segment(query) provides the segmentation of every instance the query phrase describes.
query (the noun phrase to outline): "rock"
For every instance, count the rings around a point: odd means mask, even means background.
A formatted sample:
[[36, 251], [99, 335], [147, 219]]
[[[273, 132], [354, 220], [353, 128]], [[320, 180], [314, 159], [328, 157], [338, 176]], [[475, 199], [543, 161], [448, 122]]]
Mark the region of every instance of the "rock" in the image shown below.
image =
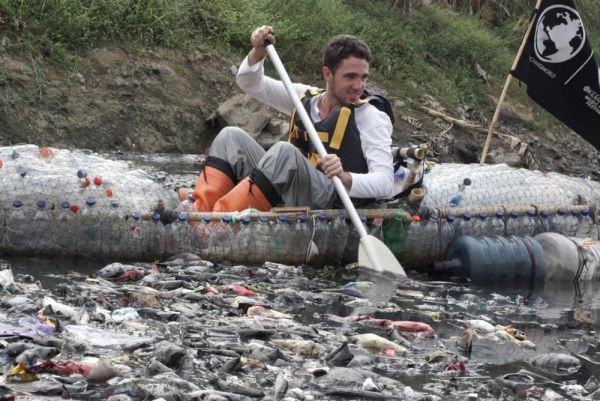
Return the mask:
[[488, 153], [489, 161], [486, 157], [486, 162], [494, 164], [500, 164], [504, 163], [512, 167], [520, 167], [524, 164], [521, 158], [514, 150], [510, 149], [501, 148], [497, 148], [492, 150]]
[[272, 111], [267, 106], [244, 94], [240, 94], [229, 99], [218, 107], [217, 114], [223, 126], [237, 126], [256, 138], [263, 130], [271, 120]]

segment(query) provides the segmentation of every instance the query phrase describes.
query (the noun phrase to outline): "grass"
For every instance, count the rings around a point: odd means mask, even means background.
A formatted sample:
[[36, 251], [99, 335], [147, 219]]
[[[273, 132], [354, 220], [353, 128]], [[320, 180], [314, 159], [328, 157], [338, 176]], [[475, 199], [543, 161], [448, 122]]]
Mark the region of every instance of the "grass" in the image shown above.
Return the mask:
[[[256, 26], [271, 24], [277, 33], [279, 52], [293, 78], [306, 80], [315, 84], [320, 84], [320, 52], [327, 38], [340, 33], [356, 34], [368, 42], [374, 52], [373, 79], [409, 104], [417, 102], [423, 93], [431, 95], [450, 109], [466, 102], [492, 114], [488, 94], [498, 95], [526, 27], [528, 16], [534, 1], [510, 0], [453, 0], [454, 10], [442, 5], [442, 0], [434, 0], [431, 6], [413, 6], [409, 15], [392, 7], [392, 0], [307, 0], [292, 2], [275, 0], [0, 0], [0, 37], [7, 37], [12, 44], [0, 47], [0, 52], [22, 52], [31, 59], [40, 99], [46, 84], [45, 75], [35, 60], [41, 54], [65, 66], [69, 82], [77, 78], [77, 64], [78, 54], [106, 42], [116, 42], [143, 50], [157, 46], [187, 51], [200, 48], [238, 60], [249, 50], [249, 34]], [[595, 0], [575, 0], [584, 19], [594, 48], [600, 47], [600, 8]], [[485, 83], [476, 73], [477, 64], [493, 78]], [[522, 91], [516, 90], [515, 94], [520, 97]]]

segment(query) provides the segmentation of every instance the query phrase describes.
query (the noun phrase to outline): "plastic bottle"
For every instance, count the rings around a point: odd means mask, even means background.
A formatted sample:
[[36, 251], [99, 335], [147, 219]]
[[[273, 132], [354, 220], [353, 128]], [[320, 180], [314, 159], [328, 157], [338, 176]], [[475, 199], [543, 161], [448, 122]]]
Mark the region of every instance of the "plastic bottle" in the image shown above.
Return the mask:
[[273, 260], [278, 262], [289, 263], [291, 258], [287, 251], [296, 245], [290, 241], [291, 236], [287, 218], [284, 214], [278, 214], [276, 221], [272, 228], [271, 237]]
[[71, 204], [67, 201], [63, 201], [60, 206], [61, 206], [57, 216], [56, 221], [52, 226], [52, 235], [59, 253], [67, 255], [77, 253], [78, 245], [79, 236], [77, 232], [77, 226], [76, 215], [70, 210]]
[[394, 194], [398, 194], [402, 192], [408, 173], [408, 172], [407, 168], [403, 166], [399, 166], [397, 170], [394, 173]]
[[430, 214], [429, 219], [421, 221], [421, 229], [423, 241], [421, 245], [423, 252], [419, 252], [417, 263], [421, 267], [423, 264], [423, 259], [429, 259], [434, 254], [436, 258], [440, 257], [440, 230], [441, 228], [439, 218], [439, 214], [435, 211]]
[[79, 252], [84, 255], [91, 256], [99, 256], [102, 250], [102, 246], [100, 228], [101, 227], [100, 214], [95, 207], [96, 203], [96, 198], [91, 197], [86, 200], [85, 205], [78, 220], [80, 236], [79, 247]]
[[151, 216], [150, 220], [142, 223], [144, 234], [144, 244], [146, 245], [144, 257], [156, 257], [158, 258], [163, 256], [165, 251], [165, 231], [164, 226], [160, 220], [160, 213], [154, 212]]
[[312, 255], [309, 261], [317, 265], [323, 265], [327, 259], [328, 248], [329, 226], [325, 214], [320, 213], [315, 217], [313, 217], [313, 228], [314, 234], [311, 241], [315, 244], [318, 254]]
[[563, 235], [570, 237], [576, 236], [578, 230], [579, 222], [579, 211], [573, 207], [569, 212], [565, 214], [564, 220], [565, 222], [563, 231]]
[[[555, 232], [547, 232], [535, 236], [535, 239], [541, 244], [545, 257], [545, 262], [546, 278], [552, 281], [575, 282], [579, 280], [593, 280], [599, 278], [600, 272], [598, 264], [600, 253], [600, 248], [596, 243], [592, 243], [587, 246], [582, 247], [582, 244], [577, 239], [573, 240]], [[582, 252], [582, 248], [587, 248], [586, 252]], [[594, 255], [588, 259], [589, 255]], [[581, 268], [583, 262], [584, 269]]]
[[186, 198], [181, 204], [181, 207], [182, 211], [187, 212], [194, 212], [195, 210], [194, 208], [195, 200], [192, 193], [189, 193]]
[[537, 219], [535, 228], [534, 233], [536, 235], [544, 232], [548, 232], [551, 231], [549, 215], [547, 211], [546, 210], [542, 210], [539, 214], [539, 218]]
[[29, 250], [29, 236], [27, 229], [29, 226], [29, 222], [24, 212], [22, 202], [16, 199], [13, 203], [13, 208], [11, 213], [7, 220], [6, 228], [7, 236], [7, 248], [12, 251], [23, 252]]
[[593, 240], [598, 240], [598, 235], [597, 230], [591, 217], [589, 213], [589, 209], [587, 208], [582, 209], [579, 224], [575, 236], [579, 238], [589, 238]]
[[[350, 263], [356, 261], [356, 260], [360, 238], [360, 236], [353, 224], [352, 226], [348, 226], [348, 234], [345, 248], [343, 254], [343, 263]], [[360, 215], [359, 217], [363, 226], [365, 226], [367, 219], [365, 215]]]
[[[0, 205], [0, 247], [6, 247], [6, 230], [7, 216], [3, 208]], [[1, 158], [0, 160], [0, 168], [2, 167], [1, 162], [2, 164]]]
[[522, 280], [527, 281], [544, 279], [544, 251], [539, 243], [531, 237], [484, 236], [477, 238], [469, 236], [462, 236], [454, 241], [448, 248], [446, 261], [434, 263], [434, 270], [451, 272], [460, 276], [470, 278], [475, 284], [491, 284], [506, 280]]
[[377, 217], [373, 218], [372, 225], [369, 231], [369, 234], [377, 238], [383, 242], [384, 241], [383, 230], [383, 218], [380, 216], [375, 216]]
[[231, 226], [231, 216], [226, 215], [221, 218], [220, 222], [213, 222], [210, 232], [211, 240], [211, 255], [219, 261], [229, 259], [233, 240], [233, 234]]
[[455, 232], [455, 237], [459, 237], [463, 235], [471, 235], [475, 236], [479, 235], [479, 231], [477, 231], [477, 226], [474, 221], [471, 221], [471, 214], [468, 212], [464, 212], [461, 219], [454, 224], [456, 225]]
[[32, 246], [36, 253], [47, 254], [52, 254], [56, 248], [55, 245], [50, 225], [50, 218], [46, 206], [46, 200], [37, 200], [36, 205], [37, 209], [30, 224], [30, 230], [33, 236], [32, 241]]
[[563, 234], [565, 227], [565, 210], [562, 208], [558, 208], [554, 215], [549, 216], [549, 231], [558, 233]]
[[491, 236], [504, 236], [505, 234], [504, 211], [500, 210], [497, 210], [494, 215], [489, 217], [487, 221], [486, 227], [482, 235]]
[[455, 207], [459, 206], [464, 196], [468, 194], [468, 192], [467, 188], [470, 187], [471, 183], [471, 179], [467, 177], [463, 179], [461, 183], [458, 184], [457, 193], [450, 198], [449, 202], [449, 206], [451, 207]]
[[112, 199], [110, 203], [110, 208], [108, 212], [101, 221], [101, 242], [104, 255], [111, 255], [112, 258], [119, 259], [123, 251], [123, 246], [122, 242], [125, 237], [127, 225], [121, 215], [119, 207], [121, 202], [117, 199]]
[[263, 215], [260, 215], [255, 224], [253, 231], [255, 234], [255, 249], [251, 256], [251, 261], [257, 263], [263, 262], [271, 257], [271, 224], [267, 216]]
[[403, 211], [399, 211], [395, 213], [394, 218], [387, 222], [383, 227], [385, 243], [394, 254], [398, 255], [401, 251], [404, 245], [405, 241], [405, 232], [404, 223], [405, 215]]
[[142, 222], [141, 216], [139, 212], [135, 211], [132, 214], [128, 224], [127, 237], [126, 244], [125, 248], [130, 259], [134, 260], [138, 259], [143, 254], [144, 248], [144, 226]]
[[527, 235], [529, 236], [533, 236], [535, 232], [536, 228], [537, 222], [536, 210], [533, 208], [528, 208], [526, 215], [524, 217], [522, 225], [523, 227], [523, 236]]
[[506, 236], [517, 236], [524, 235], [521, 225], [520, 215], [519, 212], [513, 210], [509, 213], [508, 218], [506, 224]]
[[406, 235], [405, 245], [401, 253], [407, 260], [412, 260], [416, 261], [419, 257], [420, 248], [420, 244], [422, 240], [421, 220], [419, 215], [412, 215], [410, 223], [407, 230]]
[[311, 231], [309, 225], [307, 221], [307, 214], [302, 213], [297, 216], [296, 223], [293, 232], [293, 236], [295, 237], [295, 241], [294, 241], [297, 245], [297, 250], [296, 254], [297, 256], [293, 258], [293, 262], [305, 261], [308, 260], [309, 247], [310, 245]]
[[349, 230], [346, 221], [344, 212], [340, 211], [332, 223], [330, 235], [329, 234], [328, 252], [329, 258], [327, 263], [334, 265], [339, 265], [342, 261], [342, 257], [344, 252]]
[[456, 217], [453, 215], [448, 215], [443, 223], [442, 221], [442, 226], [440, 230], [441, 234], [440, 245], [441, 249], [440, 250], [444, 255], [450, 243], [455, 239], [456, 235], [456, 231], [457, 225], [455, 221]]
[[174, 255], [183, 252], [190, 252], [190, 245], [191, 229], [188, 223], [188, 217], [187, 213], [182, 211], [178, 214], [178, 218], [172, 223], [165, 228], [165, 251], [167, 255]]
[[253, 245], [253, 235], [251, 223], [251, 218], [248, 216], [244, 216], [241, 220], [241, 225], [236, 235], [235, 241], [236, 245], [232, 247], [231, 260], [237, 262], [245, 262], [249, 260], [248, 255], [252, 253], [251, 248]]

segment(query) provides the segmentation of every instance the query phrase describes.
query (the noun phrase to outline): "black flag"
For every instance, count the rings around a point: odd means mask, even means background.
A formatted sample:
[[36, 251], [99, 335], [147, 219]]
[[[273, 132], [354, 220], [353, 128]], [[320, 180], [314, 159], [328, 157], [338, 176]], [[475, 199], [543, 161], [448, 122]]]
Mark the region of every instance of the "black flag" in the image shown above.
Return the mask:
[[572, 0], [543, 0], [534, 21], [524, 49], [516, 68], [511, 74], [527, 85], [527, 93], [537, 103], [600, 150], [600, 74], [580, 16], [574, 5]]

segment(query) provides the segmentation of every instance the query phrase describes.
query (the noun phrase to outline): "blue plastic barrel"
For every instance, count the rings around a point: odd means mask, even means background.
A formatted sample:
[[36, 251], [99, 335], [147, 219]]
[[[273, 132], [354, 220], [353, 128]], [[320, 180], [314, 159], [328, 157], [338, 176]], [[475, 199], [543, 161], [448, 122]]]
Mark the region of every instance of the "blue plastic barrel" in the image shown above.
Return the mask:
[[531, 237], [482, 236], [477, 238], [469, 236], [461, 236], [454, 240], [448, 247], [446, 261], [436, 262], [433, 267], [435, 271], [446, 272], [470, 279], [475, 283], [490, 284], [500, 281], [516, 281], [543, 280], [545, 275], [545, 263], [543, 250], [539, 242]]

